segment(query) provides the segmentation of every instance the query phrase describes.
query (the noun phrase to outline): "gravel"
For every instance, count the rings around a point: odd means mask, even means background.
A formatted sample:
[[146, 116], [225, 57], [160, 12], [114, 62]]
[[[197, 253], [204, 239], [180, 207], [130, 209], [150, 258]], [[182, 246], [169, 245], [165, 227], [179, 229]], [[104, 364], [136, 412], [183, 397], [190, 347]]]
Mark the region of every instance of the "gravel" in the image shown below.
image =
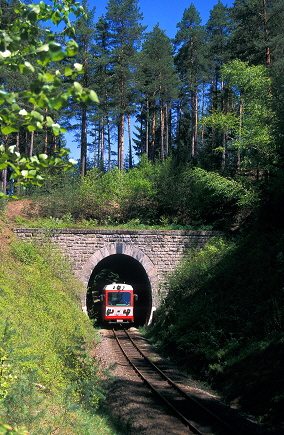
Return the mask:
[[[108, 389], [107, 400], [112, 418], [120, 429], [123, 429], [123, 433], [129, 435], [164, 435], [168, 433], [175, 435], [179, 435], [189, 433], [188, 429], [173, 416], [167, 414], [167, 410], [156, 402], [152, 394], [128, 364], [115, 343], [110, 330], [100, 329], [100, 341], [96, 348], [96, 358], [105, 374], [105, 378], [108, 379]], [[131, 328], [131, 332], [138, 333], [135, 328]]]
[[[180, 435], [191, 433], [187, 427], [177, 420], [174, 416], [170, 414], [168, 409], [158, 403], [150, 392], [127, 362], [121, 353], [115, 341], [111, 330], [103, 329], [99, 330], [100, 342], [96, 347], [95, 354], [101, 368], [103, 374], [108, 383], [107, 403], [113, 420], [118, 428], [122, 429], [124, 434], [131, 435]], [[175, 368], [166, 360], [161, 357], [153, 346], [142, 336], [136, 328], [131, 328], [130, 332], [138, 337], [140, 341], [139, 345], [157, 365], [161, 364], [169, 377], [173, 380], [181, 385], [190, 393], [201, 399], [221, 405], [220, 398], [215, 394], [205, 389], [204, 386], [188, 377]]]

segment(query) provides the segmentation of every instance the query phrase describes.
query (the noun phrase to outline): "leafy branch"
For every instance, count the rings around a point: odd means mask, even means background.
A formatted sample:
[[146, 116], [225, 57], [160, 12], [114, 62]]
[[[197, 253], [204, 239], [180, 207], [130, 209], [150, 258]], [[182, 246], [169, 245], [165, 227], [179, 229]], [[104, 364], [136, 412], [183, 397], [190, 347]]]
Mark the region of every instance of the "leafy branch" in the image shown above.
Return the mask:
[[[30, 132], [47, 128], [56, 136], [67, 131], [49, 115], [49, 111], [57, 111], [67, 106], [71, 100], [88, 104], [98, 103], [98, 98], [94, 91], [82, 87], [75, 77], [84, 72], [81, 64], [75, 63], [62, 69], [59, 65], [56, 69], [56, 64], [64, 59], [76, 56], [78, 49], [77, 43], [72, 39], [75, 33], [69, 18], [70, 13], [78, 16], [84, 12], [83, 7], [73, 0], [54, 0], [52, 5], [48, 5], [43, 2], [28, 5], [20, 3], [14, 11], [17, 17], [12, 23], [3, 25], [0, 31], [0, 68], [5, 66], [8, 71], [21, 73], [28, 76], [28, 89], [19, 89], [7, 90], [4, 83], [0, 88], [0, 132], [6, 136], [19, 131], [22, 126]], [[13, 178], [20, 184], [32, 183], [38, 185], [42, 183], [41, 169], [50, 165], [70, 167], [72, 161], [66, 162], [66, 152], [60, 150], [56, 157], [50, 158], [43, 154], [29, 158], [22, 156], [12, 145], [7, 151], [3, 145], [0, 148], [0, 171], [9, 167], [13, 169]], [[61, 33], [67, 40], [64, 45], [57, 42], [55, 35], [49, 28], [40, 26], [42, 22], [56, 25], [63, 24], [64, 28]], [[0, 19], [2, 13], [0, 8]]]

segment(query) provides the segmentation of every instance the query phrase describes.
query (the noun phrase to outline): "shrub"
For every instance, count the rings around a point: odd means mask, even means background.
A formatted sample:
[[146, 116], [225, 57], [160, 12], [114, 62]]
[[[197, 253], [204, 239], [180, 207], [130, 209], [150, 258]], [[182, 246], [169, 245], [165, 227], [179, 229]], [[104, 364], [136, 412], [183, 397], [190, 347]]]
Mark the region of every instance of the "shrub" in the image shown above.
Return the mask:
[[23, 429], [13, 429], [24, 427], [32, 434], [48, 434], [55, 431], [77, 435], [91, 431], [100, 434], [111, 434], [112, 430], [96, 413], [104, 394], [96, 362], [90, 355], [95, 336], [90, 321], [82, 311], [77, 294], [82, 291], [81, 285], [73, 276], [70, 266], [57, 249], [47, 242], [38, 246], [31, 243], [13, 240], [10, 248], [0, 249], [1, 260], [0, 267], [0, 366], [1, 373], [0, 390], [0, 413], [3, 421], [10, 425], [0, 425], [0, 433], [27, 435]]
[[220, 239], [211, 239], [203, 251], [190, 251], [188, 258], [166, 282], [168, 293], [160, 308], [156, 311], [155, 322], [148, 333], [155, 341], [190, 373], [209, 384], [220, 392], [226, 400], [238, 402], [246, 412], [251, 413], [270, 425], [283, 425], [282, 409], [283, 405], [284, 323], [283, 258], [282, 254], [283, 236], [281, 231], [273, 233], [251, 232], [249, 236], [233, 242]]

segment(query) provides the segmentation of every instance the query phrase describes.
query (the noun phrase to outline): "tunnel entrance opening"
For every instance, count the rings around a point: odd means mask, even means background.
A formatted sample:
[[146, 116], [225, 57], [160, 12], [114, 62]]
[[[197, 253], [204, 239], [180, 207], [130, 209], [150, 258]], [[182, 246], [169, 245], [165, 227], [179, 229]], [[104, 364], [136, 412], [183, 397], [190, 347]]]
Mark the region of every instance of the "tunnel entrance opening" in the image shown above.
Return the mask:
[[[87, 310], [90, 317], [97, 319], [98, 325], [102, 325], [100, 309], [101, 307], [100, 296], [103, 286], [113, 281], [119, 282], [131, 285], [134, 289], [134, 293], [138, 295], [138, 300], [135, 304], [134, 311], [134, 326], [142, 326], [147, 324], [151, 314], [152, 302], [152, 298], [150, 281], [144, 268], [139, 261], [130, 256], [123, 254], [113, 254], [102, 259], [95, 267], [89, 279], [87, 297]], [[98, 283], [97, 277], [101, 277]]]

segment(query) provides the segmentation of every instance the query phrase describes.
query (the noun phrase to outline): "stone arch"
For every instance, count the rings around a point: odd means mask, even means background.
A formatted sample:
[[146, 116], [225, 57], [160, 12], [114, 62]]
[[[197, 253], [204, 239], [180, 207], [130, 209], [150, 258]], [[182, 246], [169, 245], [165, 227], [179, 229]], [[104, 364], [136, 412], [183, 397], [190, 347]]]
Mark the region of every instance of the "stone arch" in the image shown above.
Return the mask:
[[[78, 275], [79, 280], [84, 284], [86, 289], [93, 271], [100, 261], [112, 255], [119, 254], [123, 254], [131, 257], [138, 261], [143, 267], [148, 277], [151, 289], [152, 295], [152, 300], [155, 299], [154, 295], [157, 289], [158, 285], [157, 272], [156, 267], [148, 256], [140, 250], [131, 244], [129, 244], [122, 242], [118, 242], [111, 244], [107, 245], [100, 249], [99, 249], [93, 254], [89, 258], [82, 268]], [[82, 307], [83, 311], [87, 312], [85, 294], [81, 295], [81, 299]], [[152, 313], [149, 319], [149, 323], [151, 321]], [[154, 307], [152, 311], [155, 309]]]

